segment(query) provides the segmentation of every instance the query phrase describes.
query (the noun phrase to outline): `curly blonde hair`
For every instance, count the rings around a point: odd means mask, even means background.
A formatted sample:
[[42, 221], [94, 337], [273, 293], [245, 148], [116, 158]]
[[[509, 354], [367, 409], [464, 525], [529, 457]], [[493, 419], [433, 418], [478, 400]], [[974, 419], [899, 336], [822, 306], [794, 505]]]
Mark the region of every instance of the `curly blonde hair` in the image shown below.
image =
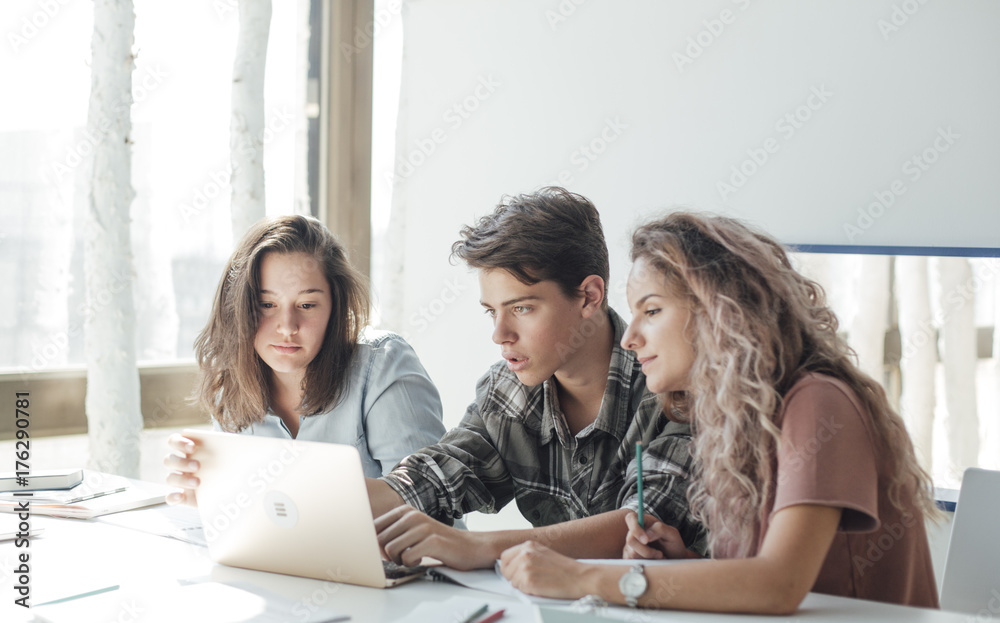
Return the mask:
[[774, 462], [781, 433], [776, 421], [785, 394], [803, 373], [814, 372], [837, 378], [853, 390], [870, 415], [877, 435], [878, 451], [892, 462], [888, 485], [889, 500], [899, 509], [909, 500], [927, 516], [937, 517], [931, 494], [931, 479], [917, 462], [910, 438], [899, 415], [890, 407], [883, 387], [857, 367], [853, 351], [837, 333], [838, 321], [826, 302], [822, 287], [795, 271], [780, 243], [732, 218], [677, 212], [637, 228], [632, 237], [632, 261], [642, 260], [664, 276], [667, 288], [689, 306], [695, 355], [687, 391], [663, 395], [665, 413], [690, 421], [694, 432], [695, 477], [688, 492], [692, 512], [708, 526], [711, 549], [723, 543], [736, 544], [738, 556], [746, 556], [757, 547], [757, 532], [775, 488]]

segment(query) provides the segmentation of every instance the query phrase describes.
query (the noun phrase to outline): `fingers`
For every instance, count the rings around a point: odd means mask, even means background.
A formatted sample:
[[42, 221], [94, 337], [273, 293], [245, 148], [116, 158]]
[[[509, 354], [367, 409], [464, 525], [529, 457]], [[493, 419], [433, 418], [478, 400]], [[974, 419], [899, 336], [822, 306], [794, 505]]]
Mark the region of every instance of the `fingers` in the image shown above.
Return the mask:
[[662, 522], [656, 521], [646, 531], [651, 540], [659, 540], [671, 542], [682, 542], [679, 532], [676, 528]]
[[189, 473], [171, 472], [166, 477], [165, 482], [168, 486], [185, 489], [196, 489], [200, 484], [200, 480], [195, 476]]
[[513, 579], [517, 576], [520, 569], [523, 564], [523, 554], [526, 548], [536, 544], [532, 541], [528, 541], [509, 548], [501, 552], [499, 567], [502, 575], [513, 583]]
[[623, 549], [623, 558], [630, 559], [639, 559], [656, 560], [664, 558], [664, 553], [652, 545], [644, 544], [639, 541], [630, 533], [626, 540], [626, 544]]
[[380, 546], [384, 548], [387, 544], [400, 537], [408, 531], [420, 524], [422, 516], [427, 517], [409, 505], [395, 508], [375, 519], [374, 525]]
[[499, 559], [499, 568], [502, 575], [509, 580], [512, 574], [515, 570], [516, 561], [523, 547], [525, 547], [531, 541], [515, 546], [511, 547], [503, 551]]
[[626, 524], [628, 528], [628, 538], [632, 538], [639, 542], [644, 544], [648, 542], [648, 536], [643, 528], [639, 526], [637, 513], [630, 511], [625, 516]]
[[385, 529], [394, 524], [407, 514], [416, 511], [412, 506], [407, 505], [403, 505], [394, 508], [375, 519], [374, 522], [376, 533], [380, 533]]
[[180, 456], [170, 453], [165, 456], [163, 460], [163, 464], [169, 471], [188, 474], [196, 474], [201, 465], [195, 460]]
[[682, 538], [676, 528], [660, 521], [650, 514], [646, 514], [644, 518], [646, 529], [640, 528], [637, 515], [633, 512], [628, 512], [624, 518], [628, 527], [628, 533], [626, 537], [626, 544], [623, 549], [623, 558], [638, 559], [650, 559], [654, 560], [677, 557], [677, 552], [685, 550]]
[[[673, 559], [686, 557], [687, 551], [686, 546], [678, 530], [670, 525], [656, 521], [645, 531], [648, 538], [646, 546], [662, 552], [662, 556], [655, 556]], [[643, 550], [641, 541], [633, 542], [631, 535], [626, 540], [626, 547], [630, 547], [639, 557], [648, 557], [648, 551]]]
[[562, 576], [562, 570], [557, 566], [553, 569], [552, 564], [557, 562], [558, 556], [546, 547], [531, 540], [503, 551], [500, 560], [500, 572], [510, 581], [512, 586], [525, 593], [535, 595], [541, 595], [546, 594], [552, 590], [552, 586], [546, 587], [558, 576]]
[[196, 492], [192, 490], [182, 490], [169, 493], [166, 497], [166, 503], [169, 505], [182, 505], [197, 506]]
[[417, 564], [432, 546], [429, 541], [433, 535], [432, 519], [423, 513], [409, 506], [394, 508], [374, 521], [380, 547], [387, 558], [399, 564], [410, 565]]
[[534, 541], [527, 541], [507, 549], [502, 552], [500, 558], [500, 565], [501, 571], [509, 580], [509, 576], [505, 569], [511, 569], [519, 563], [527, 555], [546, 551], [548, 548]]
[[399, 564], [412, 565], [420, 561], [430, 548], [429, 536], [422, 526], [407, 531], [398, 537], [387, 542], [383, 545], [383, 549], [389, 559]]
[[166, 500], [168, 504], [184, 504], [193, 506], [197, 505], [195, 489], [199, 486], [200, 482], [196, 475], [200, 466], [198, 462], [190, 458], [196, 447], [193, 441], [179, 434], [173, 434], [167, 439], [167, 444], [170, 451], [163, 459], [163, 464], [169, 472], [165, 480], [167, 485], [181, 489], [167, 495]]
[[170, 452], [164, 457], [163, 462], [165, 467], [172, 472], [195, 473], [199, 468], [198, 462], [190, 458], [196, 449], [196, 445], [192, 440], [175, 433], [168, 438], [167, 443]]
[[195, 445], [194, 441], [178, 433], [174, 433], [168, 438], [167, 443], [172, 452], [182, 455], [185, 457], [189, 456], [195, 449]]
[[646, 514], [644, 520], [646, 528], [640, 527], [637, 514], [630, 511], [625, 515], [625, 519], [628, 529], [628, 537], [643, 545], [647, 545], [651, 542], [656, 540], [659, 533], [659, 529], [665, 525], [652, 515]]

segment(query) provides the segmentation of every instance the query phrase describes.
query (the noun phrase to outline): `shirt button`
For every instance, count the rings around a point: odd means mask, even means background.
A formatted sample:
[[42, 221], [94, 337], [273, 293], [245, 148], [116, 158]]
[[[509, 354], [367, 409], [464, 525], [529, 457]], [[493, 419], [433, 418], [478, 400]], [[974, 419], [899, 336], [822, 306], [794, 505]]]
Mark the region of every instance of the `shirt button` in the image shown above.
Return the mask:
[[587, 456], [583, 455], [584, 456], [580, 456], [578, 460], [581, 465], [585, 465], [587, 462], [588, 461]]

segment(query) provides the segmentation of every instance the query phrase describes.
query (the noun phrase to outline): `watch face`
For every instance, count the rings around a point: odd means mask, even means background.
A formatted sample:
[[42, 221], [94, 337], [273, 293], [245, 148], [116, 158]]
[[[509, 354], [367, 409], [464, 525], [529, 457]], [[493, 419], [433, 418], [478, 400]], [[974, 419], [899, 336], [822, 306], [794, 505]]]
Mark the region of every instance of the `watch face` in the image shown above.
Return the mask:
[[633, 571], [629, 571], [621, 578], [620, 587], [623, 595], [630, 597], [639, 597], [644, 593], [647, 587], [647, 579], [641, 572]]

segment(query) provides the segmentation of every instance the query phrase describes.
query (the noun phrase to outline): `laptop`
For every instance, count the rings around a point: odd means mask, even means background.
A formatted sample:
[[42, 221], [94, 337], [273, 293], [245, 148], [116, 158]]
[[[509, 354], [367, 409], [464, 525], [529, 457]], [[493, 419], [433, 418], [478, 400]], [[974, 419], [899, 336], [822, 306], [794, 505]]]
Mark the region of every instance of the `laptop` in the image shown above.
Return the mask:
[[353, 446], [185, 429], [183, 434], [197, 443], [192, 457], [200, 462], [198, 504], [210, 556], [216, 562], [231, 566], [378, 588], [392, 587], [422, 576], [425, 567], [402, 567], [383, 560], [377, 540], [359, 454]]
[[1000, 602], [1000, 529], [1000, 472], [976, 468], [968, 468], [964, 473], [951, 532], [941, 589], [940, 602], [941, 609], [972, 614], [997, 613]]

